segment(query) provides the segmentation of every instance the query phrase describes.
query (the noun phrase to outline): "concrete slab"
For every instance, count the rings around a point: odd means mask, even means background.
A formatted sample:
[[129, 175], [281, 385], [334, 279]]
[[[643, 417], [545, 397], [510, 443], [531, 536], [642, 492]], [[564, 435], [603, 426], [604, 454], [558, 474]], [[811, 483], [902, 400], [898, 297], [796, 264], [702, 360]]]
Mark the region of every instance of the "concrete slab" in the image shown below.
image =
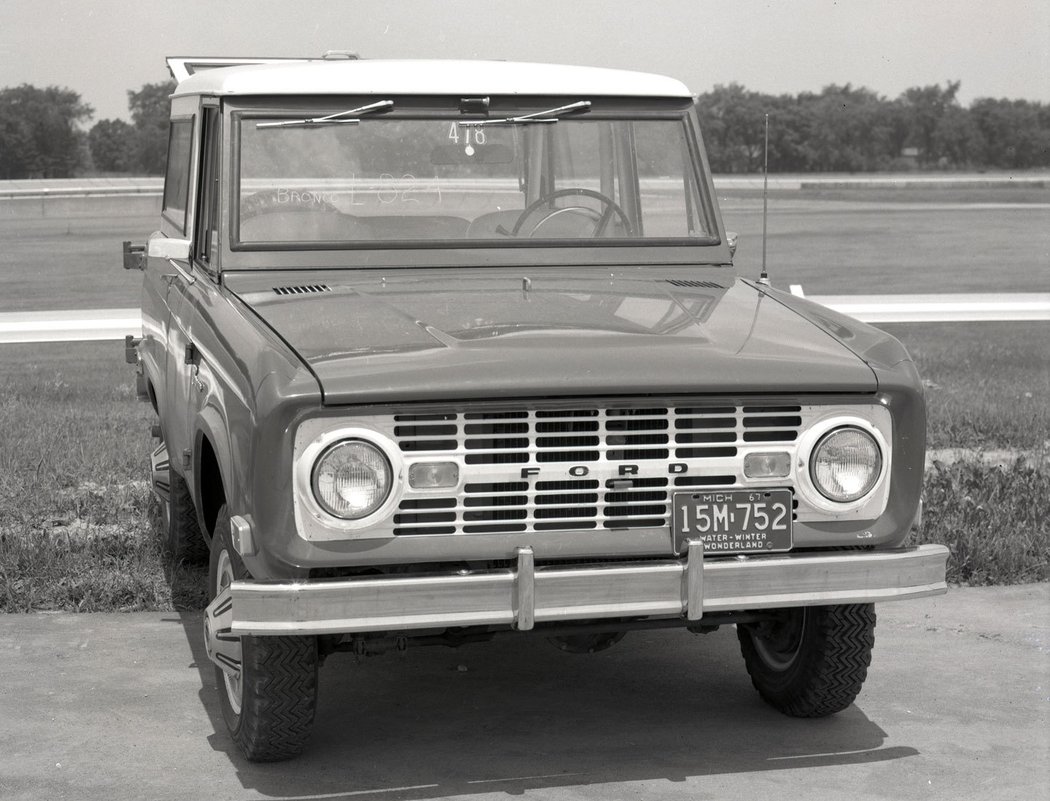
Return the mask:
[[610, 651], [585, 657], [561, 653], [538, 638], [523, 636], [459, 650], [423, 649], [357, 662], [349, 655], [334, 655], [321, 672], [321, 708], [312, 747], [299, 761], [257, 766], [242, 761], [222, 728], [212, 671], [203, 654], [197, 614], [0, 616], [0, 796], [7, 801], [30, 799], [432, 799], [441, 798], [644, 799], [769, 798], [842, 799], [1023, 799], [1047, 797], [1050, 781], [1050, 584], [991, 589], [956, 589], [939, 598], [880, 606], [875, 660], [858, 703], [837, 717], [813, 721], [787, 719], [765, 707], [749, 686], [731, 629], [702, 637], [674, 631], [632, 634]]

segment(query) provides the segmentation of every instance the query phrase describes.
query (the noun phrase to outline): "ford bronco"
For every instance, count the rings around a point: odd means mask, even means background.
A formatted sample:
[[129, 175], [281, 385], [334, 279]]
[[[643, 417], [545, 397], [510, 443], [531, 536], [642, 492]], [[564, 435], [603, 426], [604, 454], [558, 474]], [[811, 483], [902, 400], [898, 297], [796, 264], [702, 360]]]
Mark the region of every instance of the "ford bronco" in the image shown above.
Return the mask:
[[152, 482], [164, 510], [166, 548], [178, 559], [209, 559], [209, 596], [203, 631], [229, 733], [250, 760], [274, 760], [301, 752], [315, 713], [318, 666], [333, 651], [370, 655], [418, 644], [461, 645], [529, 631], [570, 652], [608, 648], [631, 630], [677, 627], [693, 633], [734, 625], [746, 668], [761, 698], [789, 716], [825, 716], [851, 705], [865, 680], [874, 638], [874, 603], [944, 593], [946, 548], [905, 544], [920, 517], [926, 415], [920, 379], [904, 347], [882, 331], [738, 274], [719, 211], [690, 91], [675, 79], [632, 72], [532, 64], [324, 59], [300, 60], [173, 59], [174, 89], [160, 227], [143, 245], [124, 244], [124, 266], [144, 270], [141, 336], [126, 343], [142, 396], [158, 414]]

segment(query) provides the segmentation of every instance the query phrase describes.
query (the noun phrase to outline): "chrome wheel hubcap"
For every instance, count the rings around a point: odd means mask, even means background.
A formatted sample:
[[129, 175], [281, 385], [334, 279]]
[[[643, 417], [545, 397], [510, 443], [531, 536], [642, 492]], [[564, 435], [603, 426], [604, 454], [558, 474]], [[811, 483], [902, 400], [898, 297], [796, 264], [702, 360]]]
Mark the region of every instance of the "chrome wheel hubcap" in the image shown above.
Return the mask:
[[[243, 676], [242, 650], [239, 643], [234, 647], [237, 652], [238, 660], [241, 664], [241, 670], [234, 675], [224, 669], [222, 673], [227, 697], [232, 710], [239, 715], [241, 711]], [[218, 595], [232, 583], [234, 577], [232, 566], [228, 551], [224, 549], [220, 554], [217, 572], [217, 578], [216, 595]]]

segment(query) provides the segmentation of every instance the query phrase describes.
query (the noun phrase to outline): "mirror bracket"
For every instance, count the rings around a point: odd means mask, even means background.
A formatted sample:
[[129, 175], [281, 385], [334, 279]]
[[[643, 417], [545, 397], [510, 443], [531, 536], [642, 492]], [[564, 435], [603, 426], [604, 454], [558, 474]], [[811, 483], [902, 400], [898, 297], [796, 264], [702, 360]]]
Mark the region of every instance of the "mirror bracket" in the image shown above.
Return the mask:
[[145, 256], [146, 246], [139, 244], [133, 245], [131, 241], [125, 241], [122, 242], [123, 268], [126, 270], [143, 270], [145, 266]]

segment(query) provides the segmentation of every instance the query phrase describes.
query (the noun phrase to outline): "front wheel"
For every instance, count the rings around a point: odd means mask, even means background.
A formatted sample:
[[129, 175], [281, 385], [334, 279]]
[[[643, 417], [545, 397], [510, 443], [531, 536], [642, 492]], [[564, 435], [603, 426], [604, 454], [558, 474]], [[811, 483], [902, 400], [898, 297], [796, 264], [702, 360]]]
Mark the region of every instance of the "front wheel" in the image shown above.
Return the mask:
[[871, 660], [876, 620], [873, 604], [856, 604], [819, 607], [786, 608], [776, 620], [736, 627], [742, 654], [753, 685], [765, 701], [778, 710], [793, 717], [823, 717], [843, 710], [853, 703], [862, 688]]
[[[233, 659], [227, 659], [229, 669], [215, 668], [223, 717], [231, 736], [249, 761], [276, 761], [291, 758], [301, 753], [308, 739], [314, 718], [317, 696], [318, 652], [316, 638], [297, 636], [244, 636], [239, 638], [239, 648], [233, 647]], [[218, 513], [212, 544], [209, 574], [209, 591], [211, 600], [234, 580], [247, 577], [247, 571], [231, 543], [229, 513], [224, 505]]]

